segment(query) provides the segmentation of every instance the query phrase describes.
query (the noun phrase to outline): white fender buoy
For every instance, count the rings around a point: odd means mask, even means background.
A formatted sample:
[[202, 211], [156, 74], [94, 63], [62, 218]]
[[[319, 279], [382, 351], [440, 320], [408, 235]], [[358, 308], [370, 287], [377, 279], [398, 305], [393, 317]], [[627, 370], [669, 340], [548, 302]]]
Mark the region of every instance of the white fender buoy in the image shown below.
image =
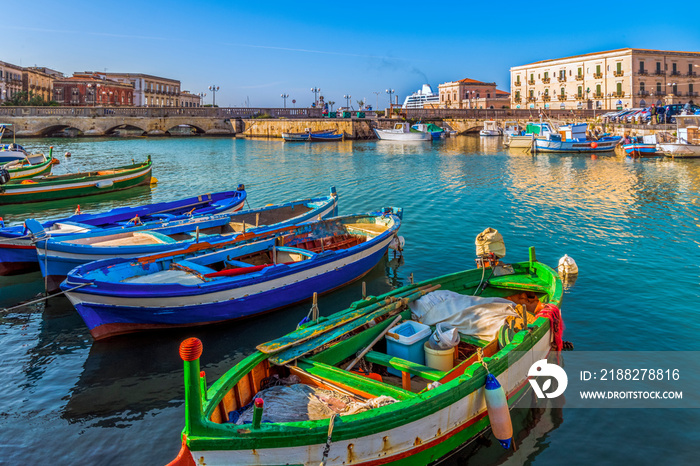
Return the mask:
[[67, 152], [63, 155], [66, 157], [71, 157], [72, 154], [69, 152]]
[[405, 241], [404, 237], [400, 236], [396, 236], [391, 242], [389, 246], [392, 249], [397, 251], [401, 251], [403, 250], [405, 245]]
[[565, 254], [559, 261], [558, 266], [558, 273], [564, 275], [575, 275], [579, 273], [577, 265], [574, 259]]
[[495, 376], [489, 373], [486, 377], [486, 382], [484, 391], [488, 414], [493, 434], [503, 448], [507, 449], [511, 448], [513, 433], [512, 423], [505, 393]]

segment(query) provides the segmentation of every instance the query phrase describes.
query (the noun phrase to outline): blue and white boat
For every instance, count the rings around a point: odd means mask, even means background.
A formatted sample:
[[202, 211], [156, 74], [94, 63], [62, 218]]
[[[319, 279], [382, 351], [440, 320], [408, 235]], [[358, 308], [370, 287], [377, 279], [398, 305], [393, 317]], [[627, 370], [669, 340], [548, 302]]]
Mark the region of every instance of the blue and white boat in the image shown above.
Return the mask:
[[132, 259], [109, 259], [83, 265], [71, 271], [61, 287], [85, 322], [92, 336], [97, 339], [136, 331], [208, 324], [246, 317], [281, 308], [311, 298], [314, 293], [328, 292], [360, 278], [374, 268], [387, 251], [400, 227], [400, 210], [389, 209], [381, 213], [338, 217], [297, 226], [281, 235], [275, 234], [242, 244], [236, 243], [217, 249], [197, 245], [163, 254]]
[[550, 133], [543, 137], [534, 139], [534, 151], [546, 153], [592, 153], [609, 152], [614, 151], [615, 147], [620, 141], [621, 136], [608, 136], [597, 139], [592, 139], [588, 138], [586, 132], [588, 125], [584, 123], [559, 126], [558, 133]]
[[418, 123], [411, 126], [411, 129], [421, 132], [428, 133], [430, 134], [433, 140], [445, 139], [446, 133], [444, 129], [432, 123], [424, 124], [426, 123]]
[[[14, 140], [14, 131], [13, 133], [13, 143], [5, 144], [0, 143], [0, 165], [10, 162], [20, 160], [26, 160], [29, 155], [27, 151], [22, 146], [15, 143]], [[0, 142], [1, 140], [6, 128], [13, 125], [11, 124], [0, 124]]]
[[657, 152], [657, 148], [656, 135], [647, 135], [640, 138], [636, 137], [628, 144], [623, 144], [622, 148], [628, 156], [635, 158], [660, 157], [664, 154]]
[[[69, 217], [46, 221], [40, 224], [36, 221], [30, 221], [37, 233], [56, 239], [74, 234], [100, 231], [117, 228], [121, 231], [126, 228], [143, 229], [168, 221], [235, 212], [243, 208], [247, 195], [243, 185], [239, 185], [237, 190], [203, 194], [178, 200], [131, 207], [120, 207], [99, 213], [79, 213], [79, 205], [77, 213]], [[28, 272], [39, 269], [34, 241], [35, 237], [25, 224], [5, 227], [0, 218], [0, 275], [11, 275]]]
[[337, 210], [337, 194], [332, 187], [328, 196], [302, 200], [224, 215], [197, 218], [189, 220], [178, 220], [156, 225], [145, 229], [109, 230], [72, 235], [57, 239], [51, 238], [41, 238], [37, 233], [36, 246], [38, 261], [49, 291], [57, 289], [70, 270], [85, 263], [110, 258], [133, 258], [187, 247], [192, 244], [203, 243], [219, 246], [223, 243], [238, 242], [260, 233], [312, 221], [334, 215]]
[[522, 148], [526, 149], [532, 147], [534, 139], [540, 137], [547, 137], [551, 134], [557, 134], [557, 128], [548, 122], [528, 122], [525, 127], [525, 129], [520, 129], [520, 126], [516, 124], [514, 129], [509, 133], [507, 133], [504, 141], [504, 145], [510, 148]]

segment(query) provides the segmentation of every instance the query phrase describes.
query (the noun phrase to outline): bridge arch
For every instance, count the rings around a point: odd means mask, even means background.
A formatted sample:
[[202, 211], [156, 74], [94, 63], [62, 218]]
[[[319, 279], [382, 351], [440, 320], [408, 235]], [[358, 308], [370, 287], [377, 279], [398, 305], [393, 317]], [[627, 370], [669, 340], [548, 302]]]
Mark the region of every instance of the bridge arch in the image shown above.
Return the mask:
[[[86, 132], [82, 129], [71, 125], [62, 124], [58, 124], [54, 125], [50, 125], [43, 128], [39, 132], [39, 137], [49, 137], [61, 133], [68, 134], [72, 136], [82, 136]], [[72, 133], [78, 133], [73, 135]]]
[[178, 136], [186, 136], [203, 135], [207, 131], [200, 126], [189, 123], [185, 123], [177, 125], [171, 127], [166, 130], [166, 134]]
[[129, 133], [141, 133], [136, 135], [142, 135], [142, 136], [147, 134], [147, 130], [136, 125], [126, 123], [128, 124], [123, 124], [107, 127], [103, 133], [107, 135], [124, 132]]

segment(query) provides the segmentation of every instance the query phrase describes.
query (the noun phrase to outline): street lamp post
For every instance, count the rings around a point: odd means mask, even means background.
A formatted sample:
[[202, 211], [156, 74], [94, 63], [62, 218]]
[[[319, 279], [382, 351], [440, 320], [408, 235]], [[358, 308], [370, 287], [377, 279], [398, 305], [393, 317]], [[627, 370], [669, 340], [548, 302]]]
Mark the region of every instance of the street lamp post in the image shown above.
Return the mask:
[[289, 94], [286, 94], [284, 93], [279, 96], [283, 99], [284, 103], [284, 107], [286, 110], [286, 101], [288, 97], [289, 99]]
[[389, 96], [390, 108], [393, 104], [392, 96], [395, 92], [395, 90], [393, 89], [386, 89], [386, 91], [385, 91]]
[[213, 97], [213, 102], [212, 107], [216, 107], [215, 100], [215, 98], [216, 92], [220, 90], [219, 86], [213, 85], [212, 85], [207, 88], [211, 91], [212, 91]]
[[349, 100], [353, 97], [351, 95], [347, 94], [342, 97], [345, 99], [346, 99], [346, 107], [349, 112], [350, 110]]
[[378, 110], [379, 106], [378, 99], [378, 97], [380, 93], [380, 91], [373, 91], [373, 92], [376, 96], [376, 105], [375, 110]]
[[314, 93], [314, 106], [315, 108], [318, 104], [318, 94], [320, 93], [321, 89], [316, 87], [312, 87], [310, 90]]
[[200, 99], [200, 101], [198, 105], [198, 107], [201, 107], [204, 96], [205, 98], [207, 94], [205, 93], [199, 92], [201, 93], [196, 94]]

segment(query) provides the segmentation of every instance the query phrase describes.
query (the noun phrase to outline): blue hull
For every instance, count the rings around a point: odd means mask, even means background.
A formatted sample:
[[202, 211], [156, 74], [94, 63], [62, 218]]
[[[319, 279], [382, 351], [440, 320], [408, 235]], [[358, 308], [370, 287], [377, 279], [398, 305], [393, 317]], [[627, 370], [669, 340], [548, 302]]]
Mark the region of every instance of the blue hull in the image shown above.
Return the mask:
[[[90, 303], [80, 303], [75, 306], [78, 312], [85, 322], [93, 337], [97, 339], [134, 331], [185, 326], [202, 325], [248, 317], [289, 306], [311, 298], [314, 292], [326, 293], [360, 278], [376, 266], [386, 252], [387, 247], [373, 254], [346, 266], [284, 287], [284, 290], [276, 289], [243, 298], [229, 301], [190, 306], [159, 308], [113, 306]], [[62, 288], [68, 289], [71, 285], [63, 285]]]
[[[123, 228], [125, 223], [138, 216], [142, 222], [161, 222], [193, 217], [215, 215], [238, 211], [243, 207], [246, 199], [246, 192], [241, 188], [240, 190], [206, 194], [179, 200], [134, 207], [119, 207], [106, 212], [95, 214], [76, 214], [72, 216], [40, 223], [40, 227], [56, 238], [70, 234], [51, 228], [58, 224], [75, 225], [97, 231]], [[0, 275], [7, 275], [30, 272], [39, 268], [36, 250], [33, 246], [31, 234], [21, 224], [0, 229]]]

